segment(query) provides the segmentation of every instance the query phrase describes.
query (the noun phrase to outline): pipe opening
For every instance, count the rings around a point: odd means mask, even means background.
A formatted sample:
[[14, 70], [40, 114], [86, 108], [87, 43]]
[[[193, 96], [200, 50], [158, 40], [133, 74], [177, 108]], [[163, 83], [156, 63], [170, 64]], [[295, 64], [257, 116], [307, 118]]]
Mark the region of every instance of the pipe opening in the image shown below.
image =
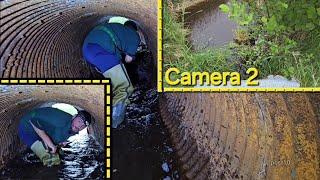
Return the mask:
[[[1, 1], [0, 17], [1, 21], [0, 73], [2, 78], [94, 78], [98, 75], [91, 72], [90, 68], [82, 60], [81, 45], [86, 35], [93, 27], [97, 25], [102, 18], [108, 15], [122, 15], [131, 19], [138, 21], [144, 31], [148, 36], [147, 42], [148, 46], [152, 51], [153, 56], [156, 56], [156, 2], [150, 2], [138, 1], [132, 2], [111, 0], [107, 2], [70, 1], [66, 2], [60, 1], [55, 2], [51, 1], [21, 1], [12, 0], [10, 1]], [[21, 39], [22, 34], [25, 34], [25, 38]], [[156, 73], [153, 73], [154, 78]]]

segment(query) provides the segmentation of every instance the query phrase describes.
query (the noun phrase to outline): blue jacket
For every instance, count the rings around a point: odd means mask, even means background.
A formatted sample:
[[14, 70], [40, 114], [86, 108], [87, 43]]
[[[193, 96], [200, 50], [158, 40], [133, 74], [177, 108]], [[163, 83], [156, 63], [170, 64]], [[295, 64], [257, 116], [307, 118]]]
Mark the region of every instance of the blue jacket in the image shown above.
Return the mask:
[[115, 66], [119, 64], [122, 58], [122, 53], [132, 56], [135, 56], [138, 47], [140, 42], [140, 39], [138, 33], [132, 29], [126, 27], [121, 24], [117, 23], [108, 23], [96, 26], [87, 36], [84, 41], [83, 46], [83, 55], [86, 61], [93, 65], [102, 72], [104, 72]]

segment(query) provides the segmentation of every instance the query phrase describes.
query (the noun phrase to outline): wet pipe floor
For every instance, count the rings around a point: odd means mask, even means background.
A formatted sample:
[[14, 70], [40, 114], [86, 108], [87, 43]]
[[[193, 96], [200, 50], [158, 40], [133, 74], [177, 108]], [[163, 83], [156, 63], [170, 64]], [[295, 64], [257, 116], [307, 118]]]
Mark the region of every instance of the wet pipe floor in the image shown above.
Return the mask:
[[102, 147], [91, 137], [86, 134], [79, 134], [69, 138], [71, 142], [69, 145], [62, 149], [61, 157], [62, 163], [58, 166], [51, 167], [47, 167], [43, 166], [39, 159], [31, 150], [27, 150], [22, 153], [8, 163], [7, 166], [0, 171], [0, 179], [33, 179], [31, 180], [41, 179], [103, 179], [104, 174], [105, 170], [105, 166], [104, 155]]
[[158, 95], [155, 89], [146, 89], [139, 86], [134, 92], [130, 99], [132, 103], [127, 107], [126, 120], [119, 128], [112, 131], [112, 147], [113, 145], [112, 154], [113, 159], [112, 162], [112, 179], [138, 179], [142, 180], [159, 179], [171, 180], [175, 179], [179, 179], [179, 172], [174, 153], [174, 151], [170, 142], [169, 135], [161, 119], [159, 112], [158, 99]]

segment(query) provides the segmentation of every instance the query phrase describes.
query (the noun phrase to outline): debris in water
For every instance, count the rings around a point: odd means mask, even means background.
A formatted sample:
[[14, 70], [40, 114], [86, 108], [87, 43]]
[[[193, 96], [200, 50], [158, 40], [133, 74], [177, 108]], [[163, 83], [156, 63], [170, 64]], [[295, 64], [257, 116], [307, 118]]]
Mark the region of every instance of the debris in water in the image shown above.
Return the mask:
[[61, 156], [62, 163], [58, 166], [50, 167], [44, 167], [38, 158], [31, 150], [27, 150], [17, 157], [9, 162], [4, 168], [0, 170], [1, 177], [0, 179], [43, 179], [48, 177], [56, 179], [104, 179], [105, 171], [105, 160], [104, 153], [99, 144], [91, 137], [86, 134], [80, 134], [70, 137], [72, 142], [66, 148], [62, 148], [63, 152]]
[[[173, 172], [178, 173], [174, 152], [167, 149], [168, 146], [172, 147], [170, 140], [170, 136], [161, 119], [159, 111], [159, 96], [157, 90], [152, 87], [152, 57], [150, 52], [137, 55], [137, 61], [129, 64], [125, 64], [129, 75], [135, 88], [134, 92], [129, 98], [131, 103], [127, 106], [125, 120], [117, 129], [112, 129], [112, 164], [113, 168], [112, 179], [118, 180], [131, 179], [147, 180], [152, 179], [162, 179], [169, 177], [173, 180], [177, 179]], [[164, 172], [162, 166], [163, 162], [167, 162], [167, 166], [173, 171]]]
[[171, 147], [167, 146], [165, 146], [165, 147], [168, 153], [169, 152], [173, 152], [173, 149]]
[[[162, 179], [177, 179], [173, 172], [178, 173], [177, 165], [172, 147], [170, 140], [170, 136], [161, 119], [159, 112], [158, 92], [155, 89], [142, 86], [137, 86], [130, 99], [132, 103], [127, 106], [126, 119], [123, 124], [120, 125], [118, 129], [112, 129], [112, 143], [113, 149], [112, 160], [113, 168], [118, 171], [113, 171], [113, 179]], [[163, 162], [167, 163], [163, 166]]]
[[167, 163], [163, 163], [162, 166], [163, 172], [164, 170], [167, 174], [170, 170], [169, 167]]

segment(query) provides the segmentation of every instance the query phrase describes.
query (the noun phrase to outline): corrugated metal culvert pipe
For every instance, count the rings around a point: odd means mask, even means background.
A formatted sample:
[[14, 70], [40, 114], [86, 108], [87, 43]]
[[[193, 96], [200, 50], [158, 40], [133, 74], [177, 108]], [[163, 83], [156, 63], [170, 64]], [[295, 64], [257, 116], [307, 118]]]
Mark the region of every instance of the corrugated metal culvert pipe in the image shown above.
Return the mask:
[[233, 93], [186, 93], [184, 94], [166, 94], [161, 100], [161, 105], [166, 105], [161, 108], [162, 117], [171, 133], [173, 142], [182, 163], [183, 172], [190, 179], [319, 179], [319, 143], [320, 94], [306, 93]]
[[[236, 94], [193, 93], [183, 94], [169, 93], [161, 95], [160, 108], [162, 117], [170, 132], [174, 146], [177, 151], [177, 156], [180, 160], [184, 177], [190, 179], [319, 179], [320, 174], [319, 167], [319, 140], [320, 94], [295, 94], [258, 93]], [[128, 17], [140, 22], [148, 38], [148, 45], [156, 56], [156, 38], [157, 4], [156, 0], [137, 0], [133, 1], [121, 0], [110, 0], [106, 1], [84, 0], [53, 1], [47, 0], [8, 0], [1, 2], [0, 18], [1, 22], [0, 73], [2, 78], [86, 78], [91, 77], [89, 68], [82, 62], [81, 48], [82, 42], [87, 32], [98, 23], [105, 15], [119, 15]], [[11, 115], [22, 112], [42, 102], [40, 96], [32, 103], [19, 105], [17, 109], [8, 111], [4, 107], [8, 104], [13, 104], [28, 98], [28, 89], [22, 90], [19, 94], [2, 93], [0, 114], [1, 134], [7, 134], [2, 136], [0, 157], [1, 165], [5, 163], [8, 152], [18, 140], [13, 138], [15, 124], [18, 119], [11, 119], [12, 122], [7, 122]], [[73, 98], [72, 104], [82, 104], [83, 100], [80, 95]], [[57, 92], [46, 94], [47, 98], [58, 96], [65, 97]], [[91, 109], [84, 105], [86, 109]]]
[[0, 141], [1, 145], [0, 152], [0, 169], [5, 165], [6, 161], [13, 157], [18, 153], [25, 150], [18, 137], [18, 126], [22, 115], [28, 112], [32, 109], [38, 107], [43, 104], [49, 102], [61, 102], [71, 104], [86, 110], [93, 116], [96, 121], [93, 125], [93, 131], [95, 137], [102, 146], [104, 143], [104, 125], [105, 121], [104, 108], [104, 97], [105, 97], [103, 85], [8, 85], [0, 85], [0, 134], [1, 132]]

